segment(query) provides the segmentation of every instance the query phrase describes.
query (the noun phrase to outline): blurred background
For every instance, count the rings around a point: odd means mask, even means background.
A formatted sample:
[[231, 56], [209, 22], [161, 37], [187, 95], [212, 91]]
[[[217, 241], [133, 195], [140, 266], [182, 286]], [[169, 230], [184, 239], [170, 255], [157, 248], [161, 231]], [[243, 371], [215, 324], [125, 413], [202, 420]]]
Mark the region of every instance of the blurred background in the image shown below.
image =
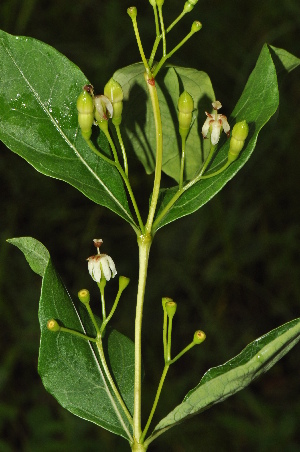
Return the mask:
[[[161, 296], [173, 297], [179, 303], [174, 326], [174, 353], [190, 342], [194, 330], [201, 328], [207, 333], [207, 340], [202, 346], [192, 351], [170, 370], [154, 424], [182, 400], [187, 391], [195, 386], [208, 368], [221, 364], [240, 352], [248, 342], [300, 315], [300, 135], [300, 86], [298, 69], [291, 73], [281, 86], [279, 110], [275, 120], [261, 131], [256, 149], [249, 162], [221, 193], [199, 211], [164, 228], [158, 232], [152, 248], [143, 328], [145, 376], [144, 409], [149, 412], [163, 366], [161, 336], [162, 321]], [[94, 204], [66, 183], [41, 176], [23, 160], [1, 145], [0, 152], [0, 286], [0, 317], [1, 321], [0, 364], [0, 450], [4, 452], [19, 451], [79, 452], [129, 450], [124, 440], [63, 410], [45, 390], [37, 373], [39, 334], [37, 312], [41, 281], [30, 269], [21, 253], [4, 241], [9, 237], [34, 236], [48, 248], [69, 291], [74, 294], [86, 286], [94, 293], [84, 259], [93, 253], [92, 238], [102, 236], [105, 249], [115, 260], [119, 273], [130, 277], [131, 281], [113, 322], [115, 328], [133, 338], [134, 314], [138, 261], [135, 237], [130, 227], [109, 211]], [[224, 114], [230, 114], [265, 42], [285, 49], [299, 57], [300, 5], [298, 0], [206, 1], [201, 0], [192, 12], [183, 19], [178, 30], [167, 37], [170, 48], [187, 33], [193, 20], [201, 20], [204, 28], [171, 60], [175, 63], [206, 71], [211, 77], [217, 98], [222, 101]], [[300, 349], [299, 344], [270, 371], [247, 389], [163, 435], [149, 447], [153, 452], [240, 451], [300, 451]], [[116, 69], [139, 60], [131, 22], [126, 12], [130, 0], [0, 0], [0, 28], [10, 33], [34, 37], [52, 45], [80, 67], [99, 92]], [[136, 0], [139, 26], [146, 53], [150, 55], [154, 34], [152, 9], [147, 0]], [[153, 177], [141, 178], [141, 166], [135, 162], [130, 162], [133, 188], [137, 192], [150, 191]], [[165, 0], [165, 24], [169, 24], [181, 10], [184, 0]]]

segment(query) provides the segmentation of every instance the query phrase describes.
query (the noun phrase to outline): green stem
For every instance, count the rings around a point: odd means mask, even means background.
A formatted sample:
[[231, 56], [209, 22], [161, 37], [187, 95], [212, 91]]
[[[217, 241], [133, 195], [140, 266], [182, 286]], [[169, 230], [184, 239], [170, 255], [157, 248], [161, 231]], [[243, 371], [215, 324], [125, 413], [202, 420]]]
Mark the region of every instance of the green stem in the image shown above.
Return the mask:
[[224, 171], [229, 166], [231, 162], [229, 161], [227, 161], [220, 169], [214, 172], [207, 175], [201, 176], [200, 179], [207, 179], [209, 178], [217, 175]]
[[[161, 34], [157, 34], [153, 47], [150, 58], [148, 62], [149, 66], [152, 67], [156, 52], [161, 39], [162, 39], [162, 35]], [[177, 24], [186, 13], [183, 11], [171, 24], [167, 29], [166, 32], [166, 34], [171, 31], [173, 27]]]
[[168, 329], [168, 333], [167, 350], [167, 363], [170, 363], [171, 359], [171, 346], [172, 332], [172, 328], [173, 318], [171, 317], [169, 317]]
[[140, 230], [143, 234], [144, 231], [144, 225], [136, 202], [135, 197], [132, 190], [130, 182], [127, 176], [119, 162], [117, 155], [117, 152], [113, 141], [108, 130], [104, 132], [106, 137], [111, 147], [115, 157], [115, 165], [122, 177], [127, 188], [133, 206], [137, 217], [140, 229]]
[[110, 313], [102, 324], [100, 330], [101, 337], [103, 332], [104, 331], [106, 326], [112, 317], [116, 309], [120, 298], [122, 293], [122, 288], [121, 290], [119, 289], [115, 300], [111, 310]]
[[136, 308], [135, 329], [135, 366], [134, 389], [134, 411], [133, 422], [134, 436], [137, 442], [140, 443], [141, 431], [141, 381], [142, 371], [141, 348], [142, 316], [143, 318], [143, 307], [145, 292], [149, 254], [152, 241], [151, 234], [143, 235], [138, 238], [139, 252], [139, 277]]
[[145, 228], [145, 233], [150, 233], [151, 231], [156, 208], [159, 194], [161, 178], [162, 167], [163, 145], [163, 141], [162, 126], [160, 110], [157, 92], [156, 86], [152, 84], [148, 83], [149, 79], [148, 76], [145, 76], [148, 88], [152, 106], [154, 118], [156, 135], [156, 161], [154, 182], [151, 200], [148, 216]]
[[182, 189], [179, 188], [178, 190], [165, 207], [160, 213], [153, 224], [153, 229], [155, 230], [157, 226], [170, 209], [183, 193], [190, 188], [197, 182], [201, 179], [201, 177], [205, 171], [213, 156], [216, 146], [212, 145], [210, 151], [210, 152], [206, 160], [201, 169], [195, 178], [191, 180], [188, 184], [182, 187]]
[[101, 278], [100, 283], [97, 283], [98, 287], [99, 287], [101, 296], [102, 314], [102, 322], [105, 322], [106, 318], [106, 314], [105, 299], [104, 293], [106, 282], [105, 278]]
[[164, 312], [163, 329], [163, 341], [164, 353], [164, 357], [165, 363], [167, 360], [167, 326], [168, 318], [166, 310], [164, 308]]
[[100, 333], [100, 330], [98, 325], [96, 321], [90, 306], [91, 305], [87, 304], [85, 305], [92, 322], [95, 328], [97, 335], [97, 337]]
[[107, 157], [97, 150], [97, 149], [93, 144], [91, 141], [86, 139], [87, 140], [85, 140], [89, 147], [96, 155], [100, 157], [108, 163], [114, 166], [115, 166], [115, 162], [111, 160], [111, 159]]
[[186, 138], [182, 138], [182, 149], [181, 164], [180, 173], [179, 186], [179, 190], [181, 190], [183, 186], [183, 182], [184, 168], [185, 156]]
[[154, 414], [156, 410], [157, 406], [161, 393], [164, 382], [168, 371], [170, 366], [170, 364], [165, 364], [161, 378], [159, 384], [154, 401], [148, 420], [144, 430], [141, 437], [141, 441], [144, 441], [146, 435], [152, 420]]
[[119, 125], [115, 125], [115, 127], [118, 139], [121, 149], [123, 158], [124, 166], [124, 170], [127, 177], [128, 177], [128, 165], [126, 152], [125, 147], [123, 142]]
[[163, 44], [163, 56], [167, 55], [166, 54], [166, 35], [163, 18], [162, 10], [162, 6], [158, 6], [159, 17], [162, 34]]
[[114, 157], [116, 167], [120, 166], [120, 165], [116, 148], [109, 132], [108, 128], [101, 128], [101, 129], [104, 133], [111, 147]]
[[105, 357], [103, 349], [102, 340], [100, 336], [97, 336], [97, 339], [96, 343], [102, 365], [106, 376], [115, 395], [123, 411], [132, 426], [133, 422], [132, 417], [127, 408], [118, 390], [110, 373]]
[[69, 328], [62, 327], [61, 326], [59, 331], [68, 333], [78, 337], [85, 340], [89, 341], [96, 342], [96, 339], [94, 338], [92, 338], [82, 333], [80, 333], [74, 330], [69, 329]]
[[136, 17], [135, 16], [132, 20], [134, 30], [136, 39], [141, 57], [146, 71], [149, 76], [151, 75], [151, 72], [146, 58], [144, 52], [140, 37], [138, 28], [137, 23]]
[[177, 360], [193, 347], [195, 346], [193, 345], [197, 345], [193, 342], [192, 342], [187, 346], [171, 360], [169, 362], [170, 365], [177, 361]]
[[169, 58], [193, 35], [196, 32], [191, 30], [185, 38], [175, 47], [167, 54], [166, 54], [162, 57], [160, 61], [156, 67], [153, 73], [153, 75], [154, 79], [162, 66], [168, 58]]

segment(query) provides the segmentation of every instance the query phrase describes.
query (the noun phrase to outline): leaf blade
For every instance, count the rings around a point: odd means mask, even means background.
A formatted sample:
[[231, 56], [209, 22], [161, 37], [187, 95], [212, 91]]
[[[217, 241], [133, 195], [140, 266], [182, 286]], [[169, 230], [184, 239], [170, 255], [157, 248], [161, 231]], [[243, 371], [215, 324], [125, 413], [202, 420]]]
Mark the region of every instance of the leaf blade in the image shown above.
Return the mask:
[[126, 194], [121, 177], [115, 167], [94, 155], [78, 132], [76, 101], [83, 85], [89, 82], [79, 69], [65, 57], [51, 47], [34, 39], [15, 36], [0, 31], [0, 61], [2, 77], [0, 83], [0, 139], [14, 152], [20, 155], [41, 173], [68, 182], [93, 201], [114, 211], [131, 224], [135, 225], [129, 208]]
[[[80, 304], [76, 306], [64, 286], [52, 263], [49, 253], [43, 245], [31, 238], [10, 239], [11, 244], [17, 245], [24, 254], [31, 267], [34, 267], [35, 254], [30, 251], [30, 244], [49, 256], [48, 262], [44, 269], [42, 288], [39, 306], [39, 319], [41, 330], [41, 339], [38, 366], [38, 370], [46, 390], [52, 394], [64, 408], [76, 415], [92, 422], [127, 439], [131, 440], [131, 427], [111, 389], [107, 380], [93, 344], [67, 333], [53, 333], [47, 330], [47, 322], [50, 318], [54, 318], [66, 327], [95, 337], [95, 331], [87, 313]], [[134, 365], [134, 344], [128, 338], [114, 330], [107, 332], [106, 345], [113, 376], [125, 402], [132, 413], [133, 407]], [[35, 269], [40, 270], [37, 264]]]
[[[279, 104], [279, 98], [276, 69], [267, 45], [265, 45], [261, 52], [255, 67], [250, 76], [243, 92], [234, 110], [230, 119], [231, 126], [236, 122], [246, 119], [249, 125], [249, 134], [244, 148], [238, 160], [231, 164], [228, 169], [217, 176], [210, 179], [201, 180], [193, 185], [183, 193], [168, 212], [160, 220], [163, 210], [177, 191], [177, 187], [165, 190], [161, 190], [159, 204], [155, 219], [159, 218], [156, 225], [155, 230], [156, 231], [163, 226], [177, 219], [194, 212], [200, 208], [221, 190], [235, 175], [244, 165], [250, 157], [255, 147], [259, 133], [262, 128], [276, 112]], [[224, 138], [220, 140], [221, 146], [211, 166], [209, 171], [214, 171], [220, 167], [226, 162], [229, 148], [229, 141], [224, 142]], [[293, 66], [289, 69], [295, 68], [295, 60], [293, 60]]]
[[155, 428], [151, 436], [155, 437], [189, 417], [197, 414], [224, 400], [230, 396], [241, 390], [262, 374], [269, 370], [272, 366], [295, 346], [300, 340], [300, 317], [279, 327], [262, 336], [246, 346], [242, 352], [224, 364], [210, 369], [203, 376], [199, 384], [186, 395], [182, 403], [173, 410], [164, 418], [159, 423]]

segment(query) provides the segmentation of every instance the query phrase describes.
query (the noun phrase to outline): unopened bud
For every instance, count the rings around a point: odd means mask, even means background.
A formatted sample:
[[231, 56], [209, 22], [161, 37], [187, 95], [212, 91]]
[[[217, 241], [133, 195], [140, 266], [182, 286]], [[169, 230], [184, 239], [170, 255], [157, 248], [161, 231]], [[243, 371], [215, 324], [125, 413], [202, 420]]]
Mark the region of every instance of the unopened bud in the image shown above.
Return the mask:
[[194, 21], [192, 25], [191, 30], [193, 33], [197, 32], [201, 30], [202, 26], [201, 22], [197, 21]]
[[121, 85], [116, 81], [112, 78], [111, 78], [107, 84], [105, 86], [104, 91], [104, 95], [109, 99], [112, 104], [113, 108], [113, 117], [112, 121], [114, 125], [120, 125], [122, 120], [123, 100], [123, 91]]
[[137, 8], [133, 6], [134, 7], [129, 7], [127, 10], [128, 15], [132, 18], [130, 19], [135, 19], [137, 16]]
[[176, 302], [172, 301], [169, 301], [165, 304], [165, 308], [168, 316], [171, 320], [173, 318], [175, 314], [177, 309], [177, 305]]
[[164, 0], [156, 0], [156, 3], [158, 7], [162, 7], [164, 3]]
[[47, 323], [47, 327], [50, 331], [54, 332], [58, 332], [60, 329], [61, 328], [56, 320], [52, 319], [49, 319]]
[[186, 91], [184, 91], [180, 96], [178, 102], [178, 108], [179, 112], [178, 116], [179, 124], [179, 132], [183, 140], [187, 135], [189, 131], [192, 119], [192, 113], [194, 108], [194, 104], [193, 99], [190, 94]]
[[198, 0], [189, 0], [185, 3], [183, 11], [186, 13], [190, 12], [194, 7], [197, 4]]
[[247, 122], [245, 120], [240, 122], [236, 123], [232, 130], [232, 136], [230, 142], [230, 146], [228, 154], [228, 160], [230, 163], [236, 160], [238, 157], [244, 145], [246, 139], [248, 135], [249, 129]]
[[94, 122], [94, 108], [93, 93], [93, 89], [92, 85], [85, 85], [82, 91], [77, 100], [78, 120], [79, 125], [81, 129], [82, 134], [85, 139], [89, 139], [92, 133], [92, 126]]
[[165, 311], [165, 309], [166, 303], [174, 300], [170, 299], [172, 298], [167, 297], [163, 297], [162, 300], [162, 306]]
[[78, 297], [81, 302], [86, 305], [89, 304], [90, 300], [90, 294], [88, 290], [87, 289], [83, 289], [78, 292]]
[[194, 333], [194, 335], [193, 340], [194, 344], [200, 344], [206, 339], [206, 335], [203, 331], [199, 330]]
[[119, 279], [119, 290], [121, 291], [125, 290], [125, 289], [128, 285], [130, 281], [130, 279], [124, 276], [120, 276]]

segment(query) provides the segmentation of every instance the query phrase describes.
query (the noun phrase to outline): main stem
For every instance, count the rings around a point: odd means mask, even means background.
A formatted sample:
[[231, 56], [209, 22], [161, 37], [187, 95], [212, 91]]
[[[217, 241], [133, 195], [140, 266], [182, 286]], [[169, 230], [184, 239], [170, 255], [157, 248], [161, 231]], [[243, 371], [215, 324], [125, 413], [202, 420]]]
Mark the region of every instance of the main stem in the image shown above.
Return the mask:
[[141, 430], [141, 376], [142, 372], [141, 357], [141, 335], [142, 327], [143, 307], [147, 274], [149, 255], [152, 239], [150, 234], [140, 236], [138, 239], [139, 253], [139, 278], [136, 309], [135, 328], [135, 368], [134, 391], [134, 408], [133, 425], [134, 437], [137, 444], [139, 444], [142, 431]]

